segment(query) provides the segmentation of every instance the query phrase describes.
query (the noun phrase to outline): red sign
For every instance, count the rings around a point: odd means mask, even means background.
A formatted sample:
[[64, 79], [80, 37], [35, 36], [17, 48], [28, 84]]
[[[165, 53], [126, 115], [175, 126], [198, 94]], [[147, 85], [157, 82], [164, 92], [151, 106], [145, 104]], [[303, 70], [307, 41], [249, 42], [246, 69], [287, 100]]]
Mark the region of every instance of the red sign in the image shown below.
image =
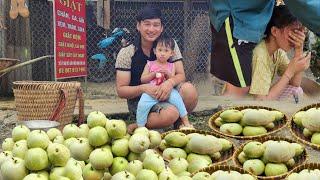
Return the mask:
[[85, 0], [54, 0], [54, 9], [55, 47], [55, 75], [56, 79], [59, 79], [75, 77], [87, 76], [87, 66], [86, 43], [86, 24], [85, 20], [86, 12]]

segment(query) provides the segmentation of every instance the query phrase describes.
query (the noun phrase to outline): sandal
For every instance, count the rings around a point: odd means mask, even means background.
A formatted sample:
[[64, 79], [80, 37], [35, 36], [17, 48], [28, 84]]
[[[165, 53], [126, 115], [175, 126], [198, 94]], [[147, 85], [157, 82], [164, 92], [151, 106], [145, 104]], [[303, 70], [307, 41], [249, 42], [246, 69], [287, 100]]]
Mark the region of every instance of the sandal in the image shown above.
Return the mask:
[[180, 127], [182, 124], [182, 122], [180, 118], [178, 120], [174, 122], [173, 127], [174, 130], [180, 129]]

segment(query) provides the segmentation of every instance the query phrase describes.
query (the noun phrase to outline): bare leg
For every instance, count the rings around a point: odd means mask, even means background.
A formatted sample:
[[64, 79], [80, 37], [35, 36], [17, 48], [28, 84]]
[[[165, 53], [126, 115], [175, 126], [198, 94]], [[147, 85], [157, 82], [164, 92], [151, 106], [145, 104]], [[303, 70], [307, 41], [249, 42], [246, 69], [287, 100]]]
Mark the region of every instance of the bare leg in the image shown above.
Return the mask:
[[146, 125], [147, 128], [152, 129], [156, 129], [170, 126], [171, 125], [179, 118], [179, 113], [177, 109], [173, 106], [169, 106], [161, 109], [160, 113], [155, 113], [157, 112], [150, 113], [148, 117], [148, 121]]
[[183, 100], [187, 110], [189, 113], [193, 111], [197, 104], [198, 100], [198, 94], [196, 89], [191, 83], [187, 82], [186, 82], [182, 84], [179, 90], [179, 92]]
[[[167, 106], [169, 107], [162, 108], [160, 112], [161, 113], [150, 113], [148, 117], [148, 121], [146, 125], [147, 128], [152, 129], [167, 127], [171, 125], [177, 121], [179, 117], [179, 113], [177, 109], [173, 106]], [[185, 105], [188, 112], [192, 112], [192, 110], [196, 107], [198, 100], [198, 94], [195, 87], [190, 83], [183, 83], [180, 88], [179, 91], [180, 95], [181, 95]]]
[[243, 88], [235, 86], [227, 82], [226, 83], [226, 88], [224, 93], [222, 94], [225, 96], [229, 96], [239, 98], [241, 98], [247, 95], [249, 91], [249, 88], [251, 87], [245, 87]]

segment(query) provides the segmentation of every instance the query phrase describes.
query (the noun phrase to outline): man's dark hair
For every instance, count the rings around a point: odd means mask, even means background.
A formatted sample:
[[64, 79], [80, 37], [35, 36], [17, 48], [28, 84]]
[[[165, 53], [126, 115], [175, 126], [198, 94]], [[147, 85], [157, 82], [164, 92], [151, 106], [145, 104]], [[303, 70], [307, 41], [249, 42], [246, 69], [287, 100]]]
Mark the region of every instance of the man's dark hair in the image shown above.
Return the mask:
[[148, 5], [146, 6], [142, 9], [139, 11], [137, 18], [137, 21], [140, 22], [147, 19], [160, 19], [162, 22], [162, 15], [161, 10], [151, 5]]
[[[139, 11], [139, 12], [137, 16], [137, 20], [139, 23], [147, 19], [160, 19], [161, 23], [162, 21], [162, 14], [160, 9], [155, 7], [151, 5], [148, 5]], [[139, 32], [138, 34], [134, 41], [133, 40], [133, 44], [136, 48], [141, 46], [141, 36]], [[153, 45], [153, 47], [155, 46], [156, 42], [156, 40]]]
[[271, 29], [273, 26], [279, 28], [283, 28], [285, 27], [299, 22], [297, 18], [291, 14], [291, 13], [287, 7], [286, 5], [278, 5], [280, 6], [275, 6], [273, 10], [272, 16], [266, 28], [266, 29], [265, 33], [268, 38], [271, 34]]
[[174, 50], [175, 46], [175, 42], [174, 42], [173, 38], [170, 37], [166, 35], [161, 35], [157, 40], [157, 44], [160, 44], [166, 47], [168, 47], [172, 50]]

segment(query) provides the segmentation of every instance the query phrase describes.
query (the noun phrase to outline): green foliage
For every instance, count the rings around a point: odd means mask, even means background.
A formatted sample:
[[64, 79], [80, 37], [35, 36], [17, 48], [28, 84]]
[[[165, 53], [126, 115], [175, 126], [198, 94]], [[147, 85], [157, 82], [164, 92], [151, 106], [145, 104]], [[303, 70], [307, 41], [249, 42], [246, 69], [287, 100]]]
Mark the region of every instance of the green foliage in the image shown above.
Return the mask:
[[315, 55], [317, 58], [318, 60], [320, 56], [320, 37], [317, 37], [316, 39], [316, 43], [313, 45], [312, 50], [314, 51]]

